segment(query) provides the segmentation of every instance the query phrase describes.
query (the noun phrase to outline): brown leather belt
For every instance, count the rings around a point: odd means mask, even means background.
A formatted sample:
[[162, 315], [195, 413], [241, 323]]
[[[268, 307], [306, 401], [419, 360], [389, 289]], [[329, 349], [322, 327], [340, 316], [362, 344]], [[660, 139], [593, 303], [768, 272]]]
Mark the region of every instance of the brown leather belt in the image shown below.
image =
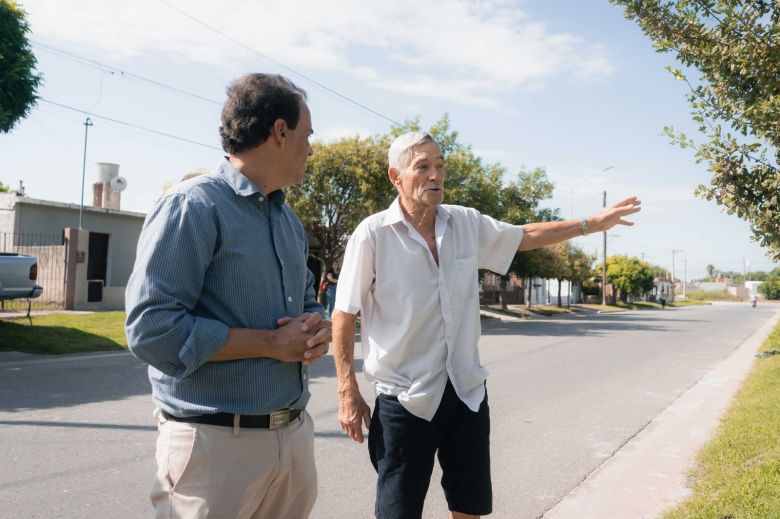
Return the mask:
[[[303, 412], [299, 409], [283, 409], [274, 412], [268, 415], [240, 415], [239, 422], [239, 427], [244, 428], [253, 428], [275, 430], [286, 426]], [[179, 417], [171, 415], [163, 410], [161, 410], [164, 417], [169, 420], [182, 422], [233, 427], [235, 424], [235, 415], [230, 413], [220, 413], [200, 415], [185, 417]]]

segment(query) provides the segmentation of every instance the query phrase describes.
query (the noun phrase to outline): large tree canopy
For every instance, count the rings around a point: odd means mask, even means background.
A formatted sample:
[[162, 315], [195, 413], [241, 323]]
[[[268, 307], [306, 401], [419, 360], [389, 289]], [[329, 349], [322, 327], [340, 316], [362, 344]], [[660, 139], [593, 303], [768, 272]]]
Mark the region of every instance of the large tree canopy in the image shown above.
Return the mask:
[[610, 0], [614, 5], [623, 6], [626, 18], [636, 21], [660, 52], [671, 52], [686, 68], [699, 70], [700, 77], [691, 81], [682, 70], [672, 70], [676, 78], [687, 82], [690, 88], [689, 98], [693, 117], [705, 139], [702, 143], [694, 142], [690, 137], [667, 127], [666, 132], [682, 147], [694, 147], [698, 161], [707, 163], [712, 176], [709, 186], [698, 186], [697, 195], [715, 201], [751, 224], [754, 238], [769, 250], [774, 260], [780, 260], [780, 96], [780, 3], [770, 0]]
[[8, 0], [0, 0], [0, 69], [0, 133], [8, 133], [20, 119], [24, 118], [37, 100], [36, 92], [42, 77], [35, 72], [36, 59], [30, 48], [27, 38], [29, 27], [26, 21], [24, 12], [16, 2]]
[[[390, 133], [367, 138], [351, 137], [328, 143], [314, 143], [313, 148], [314, 154], [307, 163], [306, 174], [302, 183], [287, 190], [288, 201], [300, 217], [309, 236], [317, 240], [320, 249], [315, 252], [326, 266], [342, 255], [349, 237], [361, 220], [388, 207], [397, 194], [387, 175], [387, 150], [393, 138], [401, 133], [420, 130], [419, 121], [415, 119], [393, 128]], [[485, 165], [470, 146], [458, 140], [458, 132], [450, 128], [449, 120], [446, 114], [428, 130], [443, 147], [447, 177], [445, 184], [445, 203], [473, 207], [486, 214], [495, 215], [499, 210], [504, 168], [499, 165]]]

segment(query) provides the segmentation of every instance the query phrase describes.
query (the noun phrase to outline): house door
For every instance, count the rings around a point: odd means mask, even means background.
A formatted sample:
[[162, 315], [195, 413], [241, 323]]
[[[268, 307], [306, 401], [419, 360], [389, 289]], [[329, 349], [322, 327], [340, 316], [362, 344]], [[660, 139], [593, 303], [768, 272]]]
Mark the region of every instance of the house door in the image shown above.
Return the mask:
[[88, 302], [98, 302], [102, 301], [102, 290], [106, 283], [109, 235], [104, 233], [89, 232], [88, 256], [87, 271], [88, 294], [87, 298]]

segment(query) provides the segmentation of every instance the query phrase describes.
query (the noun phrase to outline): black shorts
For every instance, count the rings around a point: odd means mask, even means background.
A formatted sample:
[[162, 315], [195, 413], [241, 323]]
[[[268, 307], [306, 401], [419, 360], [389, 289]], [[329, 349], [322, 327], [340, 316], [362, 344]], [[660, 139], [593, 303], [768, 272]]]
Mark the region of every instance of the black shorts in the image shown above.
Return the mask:
[[459, 399], [448, 379], [441, 403], [431, 422], [415, 416], [405, 409], [394, 396], [382, 395], [377, 397], [370, 425], [368, 445], [371, 460], [378, 474], [375, 514], [378, 519], [420, 519], [433, 468], [434, 456], [438, 452], [438, 459], [443, 472], [442, 485], [449, 510], [472, 515], [486, 515], [492, 512], [492, 489], [490, 473], [489, 437], [490, 425], [487, 393], [477, 413], [472, 411]]

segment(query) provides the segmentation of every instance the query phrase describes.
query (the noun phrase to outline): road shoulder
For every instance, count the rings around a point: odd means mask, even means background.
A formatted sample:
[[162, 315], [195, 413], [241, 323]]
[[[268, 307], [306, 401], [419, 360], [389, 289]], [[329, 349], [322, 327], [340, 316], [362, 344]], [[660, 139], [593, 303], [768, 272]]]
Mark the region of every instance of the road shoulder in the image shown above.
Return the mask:
[[780, 311], [776, 311], [774, 316], [738, 347], [732, 354], [670, 405], [563, 499], [543, 515], [543, 519], [602, 519], [607, 517], [634, 518], [652, 518], [684, 499], [689, 494], [687, 475], [698, 451], [711, 437], [723, 413], [751, 368], [758, 349], [780, 319]]

